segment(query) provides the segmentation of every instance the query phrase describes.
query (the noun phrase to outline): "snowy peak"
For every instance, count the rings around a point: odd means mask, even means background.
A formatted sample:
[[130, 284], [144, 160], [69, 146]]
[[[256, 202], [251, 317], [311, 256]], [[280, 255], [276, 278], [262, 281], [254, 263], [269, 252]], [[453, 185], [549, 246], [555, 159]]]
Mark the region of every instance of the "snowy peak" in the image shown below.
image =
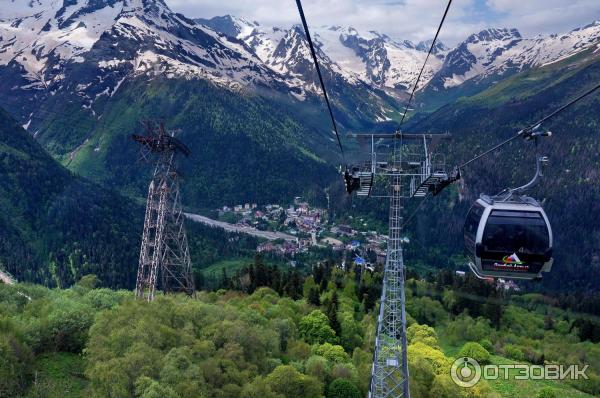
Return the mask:
[[[299, 26], [295, 26], [287, 32], [279, 42], [267, 62], [270, 65], [283, 74], [291, 73], [292, 75], [305, 76], [309, 74], [314, 68], [312, 64], [310, 50], [303, 30]], [[322, 54], [319, 54], [322, 60], [323, 60]]]
[[[429, 48], [425, 49], [420, 48], [407, 40], [397, 41], [384, 34], [373, 31], [363, 34], [359, 33], [356, 29], [350, 28], [347, 33], [342, 33], [339, 38], [341, 44], [354, 51], [355, 55], [361, 59], [364, 65], [364, 71], [359, 75], [365, 80], [383, 88], [402, 91], [410, 89], [416, 78], [419, 69], [426, 57]], [[422, 84], [426, 84], [441, 65], [441, 57], [435, 57], [431, 58], [425, 69]], [[335, 62], [339, 62], [335, 57]]]
[[520, 32], [516, 29], [511, 29], [503, 28], [499, 29], [495, 28], [491, 28], [489, 29], [485, 29], [478, 33], [472, 35], [467, 38], [466, 42], [469, 43], [489, 42], [498, 41], [517, 40], [522, 38]]
[[[301, 99], [308, 93], [318, 95], [319, 91], [312, 59], [302, 27], [271, 27], [230, 15], [194, 21], [171, 11], [163, 0], [21, 0], [0, 11], [0, 80], [11, 83], [0, 84], [5, 89], [18, 88], [48, 95], [67, 89], [84, 99], [89, 108], [102, 96], [112, 96], [127, 79], [138, 76], [196, 79], [204, 79], [234, 89], [257, 86], [280, 90]], [[501, 76], [557, 61], [600, 45], [600, 20], [565, 34], [525, 38], [515, 29], [490, 28], [471, 35], [451, 50], [438, 41], [424, 70], [419, 89], [429, 85], [439, 91], [460, 85], [467, 81], [479, 82], [490, 76]], [[431, 41], [415, 43], [372, 30], [365, 31], [349, 26], [321, 26], [313, 29], [312, 33], [324, 75], [334, 91], [362, 90], [402, 98], [411, 90], [431, 45]]]
[[523, 38], [517, 29], [487, 29], [472, 35], [446, 54], [444, 63], [432, 81], [433, 89], [438, 90], [458, 86], [469, 80], [477, 82], [494, 75], [503, 76], [529, 68], [541, 66], [556, 62], [600, 44], [600, 23], [596, 22], [562, 35], [540, 36], [533, 38]]
[[[473, 34], [451, 50], [439, 41], [434, 47], [433, 54], [425, 68], [419, 89], [430, 84], [438, 90], [457, 86], [472, 79], [478, 81], [492, 75], [505, 75], [529, 68], [557, 61], [597, 44], [600, 30], [600, 22], [596, 22], [566, 34], [546, 37], [524, 38], [518, 30], [513, 28], [489, 28]], [[411, 89], [431, 45], [431, 40], [415, 44], [407, 40], [399, 40], [374, 30], [362, 32], [353, 27], [338, 26], [313, 27], [313, 38], [323, 62], [349, 82], [362, 82], [394, 94]], [[202, 22], [221, 33], [233, 36], [243, 41], [260, 60], [279, 73], [307, 73], [310, 60], [306, 47], [299, 45], [303, 38], [297, 27], [287, 28], [266, 27], [240, 18], [224, 16]]]
[[234, 38], [238, 38], [248, 36], [256, 28], [260, 26], [257, 22], [249, 22], [243, 18], [239, 18], [228, 15], [223, 16], [219, 16], [209, 19], [198, 18], [194, 20], [197, 23], [209, 27], [214, 30], [221, 33]]
[[47, 60], [52, 59], [59, 64], [69, 59], [80, 61], [79, 55], [90, 50], [93, 45], [100, 37], [103, 32], [110, 28], [125, 5], [124, 1], [112, 1], [108, 0], [91, 3], [71, 1], [60, 2], [45, 0], [35, 0], [27, 3], [28, 7], [22, 5], [7, 13], [14, 18], [0, 18], [0, 36], [3, 44], [0, 50], [0, 65], [7, 64], [14, 61], [21, 65], [30, 76], [37, 76], [47, 68]]
[[242, 41], [229, 38], [171, 11], [163, 0], [79, 0], [57, 1], [37, 0], [30, 3], [32, 7], [21, 7], [13, 12], [14, 18], [0, 18], [0, 77], [23, 82], [20, 86], [22, 90], [36, 90], [46, 96], [67, 90], [78, 95], [89, 109], [102, 96], [112, 96], [127, 79], [141, 75], [206, 79], [231, 88], [252, 85], [278, 87], [284, 84], [282, 77], [274, 75]]
[[[415, 47], [415, 49], [420, 50], [418, 51], [428, 52], [431, 47], [431, 45], [433, 41], [431, 38], [430, 40], [422, 41], [418, 43]], [[445, 45], [445, 44], [439, 41], [437, 41], [433, 49], [433, 54], [437, 54], [435, 55], [441, 54], [451, 49]]]
[[[331, 26], [321, 26], [314, 29], [312, 33], [319, 57], [327, 69], [351, 83], [360, 82], [377, 87], [393, 93], [397, 90], [404, 91], [410, 87], [418, 72], [418, 64], [422, 64], [430, 47], [424, 49], [407, 40], [395, 40], [385, 34], [375, 31], [362, 32], [353, 27]], [[311, 77], [311, 60], [302, 28], [298, 25], [290, 28], [266, 27], [255, 22], [251, 23], [240, 18], [228, 16], [199, 21], [203, 24], [219, 32], [242, 40], [266, 64], [280, 73], [304, 74]], [[439, 56], [431, 59], [426, 69], [423, 84], [441, 67], [445, 45], [437, 44], [435, 54]]]

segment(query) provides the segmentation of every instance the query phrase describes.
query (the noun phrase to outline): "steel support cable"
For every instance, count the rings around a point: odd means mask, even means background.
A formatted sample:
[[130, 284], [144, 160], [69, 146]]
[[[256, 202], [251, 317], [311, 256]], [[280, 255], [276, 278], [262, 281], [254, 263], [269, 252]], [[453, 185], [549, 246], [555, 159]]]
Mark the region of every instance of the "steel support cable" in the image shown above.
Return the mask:
[[345, 156], [337, 126], [333, 113], [331, 105], [324, 82], [319, 64], [316, 53], [305, 16], [301, 2], [301, 0], [296, 0], [296, 2], [303, 26], [307, 40], [314, 63], [318, 76], [320, 84], [325, 100], [336, 136], [342, 156], [345, 163]]
[[[526, 137], [539, 127], [542, 123], [550, 119], [591, 94], [599, 89], [600, 89], [600, 83], [591, 89], [582, 94], [548, 115], [544, 117], [537, 122], [526, 128], [519, 131], [515, 135], [480, 154], [457, 167], [456, 170], [458, 171], [466, 166], [488, 154], [511, 142], [520, 137]], [[410, 216], [403, 224], [402, 227], [408, 224], [416, 215], [420, 210], [430, 196], [428, 195], [417, 207]], [[458, 172], [457, 176], [450, 181], [454, 182], [460, 179], [460, 172]], [[536, 152], [537, 154], [537, 140], [535, 136]]]
[[425, 204], [427, 201], [431, 196], [432, 195], [427, 195], [419, 204], [411, 214], [406, 221], [405, 220], [401, 226], [402, 230], [406, 225], [408, 225], [421, 209]]
[[526, 128], [519, 131], [515, 135], [480, 154], [460, 165], [457, 169], [461, 169], [484, 156], [494, 151], [520, 137], [527, 137], [544, 122], [554, 117], [565, 110], [586, 97], [590, 95], [597, 90], [600, 89], [600, 84], [599, 84], [577, 97], [548, 115], [544, 117], [537, 122]]
[[404, 113], [400, 122], [400, 127], [402, 126], [411, 103], [414, 97], [414, 95], [417, 89], [425, 67], [429, 58], [432, 53], [442, 27], [444, 23], [453, 0], [449, 0], [441, 21], [440, 22], [426, 58], [422, 66], [408, 101], [406, 105]]

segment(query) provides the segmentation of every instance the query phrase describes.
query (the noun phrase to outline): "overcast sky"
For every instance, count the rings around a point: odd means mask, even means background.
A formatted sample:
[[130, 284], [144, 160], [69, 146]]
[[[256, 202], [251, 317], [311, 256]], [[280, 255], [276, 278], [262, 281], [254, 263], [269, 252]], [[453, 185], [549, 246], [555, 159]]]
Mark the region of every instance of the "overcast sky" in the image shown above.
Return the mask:
[[[445, 26], [440, 36], [441, 41], [451, 45], [465, 39], [468, 35], [487, 27], [517, 27], [524, 36], [566, 32], [600, 19], [600, 0], [454, 0]], [[448, 0], [302, 0], [309, 25], [333, 25], [352, 26], [359, 30], [377, 30], [399, 39], [408, 39], [416, 42], [432, 38]], [[205, 18], [221, 15], [229, 14], [255, 20], [264, 25], [287, 26], [300, 22], [294, 0], [165, 0], [172, 9], [192, 18], [200, 17]]]

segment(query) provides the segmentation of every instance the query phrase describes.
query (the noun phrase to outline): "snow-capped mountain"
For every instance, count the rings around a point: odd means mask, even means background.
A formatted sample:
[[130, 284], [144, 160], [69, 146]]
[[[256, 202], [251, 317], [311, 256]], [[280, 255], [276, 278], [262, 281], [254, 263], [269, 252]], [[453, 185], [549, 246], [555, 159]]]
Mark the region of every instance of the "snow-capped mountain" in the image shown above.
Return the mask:
[[[523, 38], [517, 29], [487, 29], [472, 35], [452, 49], [438, 42], [425, 68], [419, 88], [429, 85], [438, 90], [456, 87], [469, 80], [477, 81], [492, 75], [505, 75], [533, 67], [542, 66], [568, 57], [600, 44], [600, 21], [591, 24], [562, 35], [540, 36], [533, 38]], [[403, 92], [411, 89], [431, 45], [431, 40], [415, 44], [407, 40], [393, 39], [387, 35], [375, 31], [361, 32], [351, 27], [322, 26], [314, 28], [312, 33], [322, 61], [351, 82], [358, 80], [393, 93]], [[304, 41], [301, 29], [297, 26], [290, 28], [268, 27], [236, 17], [224, 16], [211, 19], [196, 20], [201, 24], [243, 41], [266, 65], [279, 72], [287, 72], [290, 65], [303, 64], [310, 55], [296, 52], [299, 40]]]
[[[409, 41], [394, 40], [388, 36], [374, 31], [360, 32], [351, 27], [329, 26], [320, 26], [313, 30], [312, 35], [322, 61], [350, 82], [361, 81], [379, 88], [404, 91], [412, 87], [429, 49], [430, 42], [425, 42], [415, 45]], [[242, 18], [225, 16], [211, 19], [198, 19], [199, 23], [212, 28], [222, 33], [231, 35], [247, 44], [263, 62], [278, 72], [285, 73], [293, 70], [295, 65], [301, 65], [310, 60], [310, 54], [298, 52], [299, 48], [308, 51], [302, 29], [299, 25], [288, 28], [262, 26], [257, 22], [250, 22]], [[443, 53], [446, 47], [439, 42], [436, 46], [435, 56], [430, 58], [421, 82], [422, 87], [440, 69], [443, 59]]]
[[[0, 92], [11, 93], [2, 98], [1, 104], [19, 114], [33, 111], [35, 104], [53, 95], [67, 92], [77, 97], [88, 110], [100, 99], [112, 97], [125, 80], [141, 76], [209, 80], [230, 89], [258, 87], [285, 93], [299, 100], [320, 94], [306, 39], [300, 26], [284, 27], [267, 27], [257, 22], [229, 16], [194, 21], [171, 11], [163, 0], [43, 0], [21, 1], [11, 0], [11, 5], [0, 10]], [[430, 46], [430, 41], [416, 44], [375, 31], [361, 32], [351, 27], [323, 26], [312, 29], [321, 64], [335, 101], [345, 102], [349, 109], [365, 109], [349, 103], [362, 97], [364, 101], [375, 102], [369, 115], [384, 121], [394, 106], [387, 96], [403, 99], [413, 86]], [[459, 86], [468, 81], [478, 81], [489, 76], [504, 76], [524, 69], [552, 63], [594, 47], [600, 43], [600, 21], [565, 34], [524, 39], [516, 29], [488, 29], [472, 35], [451, 50], [438, 42], [426, 66], [419, 88], [428, 87], [439, 91]]]
[[446, 54], [445, 61], [433, 80], [432, 85], [438, 89], [456, 87], [469, 80], [474, 79], [479, 80], [492, 75], [504, 75], [560, 61], [590, 48], [594, 48], [600, 46], [600, 21], [591, 24], [562, 35], [554, 35], [547, 37], [523, 38], [517, 29], [488, 29], [472, 35]]
[[265, 66], [244, 43], [199, 25], [179, 14], [173, 13], [162, 0], [117, 0], [73, 1], [35, 0], [9, 11], [8, 17], [0, 11], [0, 78], [2, 88], [14, 91], [27, 90], [29, 96], [49, 95], [66, 89], [84, 99], [84, 105], [91, 106], [100, 96], [112, 96], [126, 78], [141, 75], [208, 79], [227, 86], [250, 85], [276, 86], [284, 83], [282, 79]]
[[[335, 54], [332, 58], [341, 65], [351, 65], [360, 78], [382, 88], [405, 90], [412, 88], [429, 49], [422, 50], [409, 41], [395, 41], [388, 36], [374, 31], [362, 33], [353, 28], [331, 27], [333, 28], [322, 28], [316, 31], [316, 42], [321, 44], [324, 52], [328, 54]], [[421, 86], [427, 83], [441, 65], [443, 57], [439, 55], [430, 58], [421, 80]]]

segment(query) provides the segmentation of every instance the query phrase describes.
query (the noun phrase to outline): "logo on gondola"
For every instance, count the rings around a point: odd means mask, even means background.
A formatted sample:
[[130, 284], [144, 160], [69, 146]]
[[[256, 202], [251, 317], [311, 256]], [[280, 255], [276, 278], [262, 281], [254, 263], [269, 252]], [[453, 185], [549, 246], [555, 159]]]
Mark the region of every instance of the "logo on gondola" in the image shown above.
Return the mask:
[[503, 262], [506, 264], [513, 264], [520, 265], [524, 263], [519, 259], [519, 258], [516, 253], [511, 254], [513, 255], [503, 257]]

